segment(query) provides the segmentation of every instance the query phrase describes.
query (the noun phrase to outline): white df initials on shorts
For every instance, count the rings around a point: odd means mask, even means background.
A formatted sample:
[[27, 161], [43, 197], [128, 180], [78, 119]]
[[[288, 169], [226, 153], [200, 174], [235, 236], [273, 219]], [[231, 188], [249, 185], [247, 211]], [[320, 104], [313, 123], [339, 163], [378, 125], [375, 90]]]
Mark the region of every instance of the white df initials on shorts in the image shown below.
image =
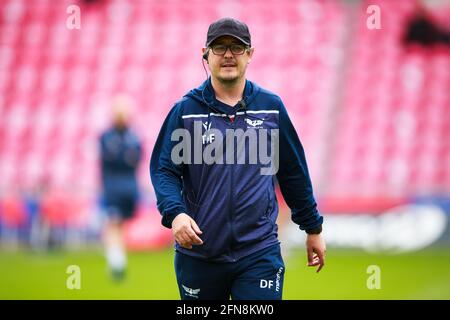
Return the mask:
[[273, 280], [269, 280], [261, 279], [260, 282], [260, 288], [266, 288], [271, 289], [273, 286]]

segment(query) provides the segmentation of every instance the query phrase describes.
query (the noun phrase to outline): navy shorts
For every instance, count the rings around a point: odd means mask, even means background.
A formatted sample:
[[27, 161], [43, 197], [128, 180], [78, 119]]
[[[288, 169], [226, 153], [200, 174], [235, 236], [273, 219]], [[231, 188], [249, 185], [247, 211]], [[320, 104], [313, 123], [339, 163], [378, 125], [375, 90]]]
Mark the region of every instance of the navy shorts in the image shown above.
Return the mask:
[[129, 219], [133, 217], [136, 207], [137, 202], [136, 197], [130, 196], [122, 196], [120, 197], [105, 199], [104, 203], [107, 215], [111, 219], [117, 220], [121, 221]]
[[282, 300], [282, 294], [285, 266], [282, 258], [279, 244], [263, 249], [243, 258], [236, 262], [222, 263], [210, 262], [196, 258], [177, 252], [175, 255], [175, 268], [178, 286], [181, 299], [186, 300], [227, 300], [231, 297], [234, 300]]

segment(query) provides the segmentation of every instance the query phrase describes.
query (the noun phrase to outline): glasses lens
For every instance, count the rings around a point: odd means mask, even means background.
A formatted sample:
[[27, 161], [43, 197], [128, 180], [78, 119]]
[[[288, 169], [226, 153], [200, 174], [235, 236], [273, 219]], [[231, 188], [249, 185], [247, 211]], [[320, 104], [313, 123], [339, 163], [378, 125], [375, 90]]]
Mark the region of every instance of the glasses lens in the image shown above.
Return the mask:
[[227, 50], [227, 46], [223, 45], [216, 45], [212, 46], [213, 53], [217, 55], [221, 55], [225, 54], [226, 50]]
[[241, 45], [231, 45], [231, 51], [233, 54], [237, 54], [238, 55], [243, 54], [245, 50], [245, 46]]

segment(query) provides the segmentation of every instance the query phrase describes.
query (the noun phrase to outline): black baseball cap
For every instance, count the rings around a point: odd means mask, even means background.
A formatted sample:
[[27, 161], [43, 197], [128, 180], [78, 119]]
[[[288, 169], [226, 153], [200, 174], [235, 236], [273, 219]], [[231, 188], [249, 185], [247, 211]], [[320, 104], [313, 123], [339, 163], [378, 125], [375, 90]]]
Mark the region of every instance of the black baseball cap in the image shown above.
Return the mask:
[[251, 38], [248, 26], [244, 23], [232, 18], [222, 18], [213, 23], [209, 26], [207, 34], [206, 47], [207, 47], [215, 40], [222, 36], [231, 36], [237, 39], [246, 45], [251, 47]]

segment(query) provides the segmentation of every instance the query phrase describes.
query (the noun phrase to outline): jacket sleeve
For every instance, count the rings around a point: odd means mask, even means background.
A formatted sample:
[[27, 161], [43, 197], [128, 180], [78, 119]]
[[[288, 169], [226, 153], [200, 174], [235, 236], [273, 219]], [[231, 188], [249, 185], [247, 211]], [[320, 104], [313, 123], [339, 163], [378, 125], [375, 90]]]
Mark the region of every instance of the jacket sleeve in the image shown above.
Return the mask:
[[283, 197], [291, 210], [291, 217], [293, 222], [299, 225], [300, 229], [307, 231], [315, 229], [322, 225], [323, 221], [323, 217], [319, 214], [313, 194], [312, 184], [310, 178], [303, 148], [296, 131], [289, 117], [285, 107], [280, 98], [279, 103], [280, 107], [279, 114], [279, 169], [277, 173], [277, 177]]
[[140, 161], [142, 157], [142, 143], [140, 139], [135, 135], [134, 136], [135, 141], [133, 144], [130, 148], [128, 148], [125, 158], [127, 164], [130, 168], [137, 169], [139, 165]]
[[162, 223], [165, 227], [170, 228], [173, 220], [178, 214], [187, 212], [182, 196], [182, 184], [183, 164], [174, 164], [171, 158], [171, 152], [177, 141], [171, 141], [172, 132], [177, 129], [183, 127], [179, 104], [172, 108], [165, 120], [160, 131], [151, 156], [150, 167], [150, 173], [151, 179], [156, 195], [158, 209], [162, 216]]

